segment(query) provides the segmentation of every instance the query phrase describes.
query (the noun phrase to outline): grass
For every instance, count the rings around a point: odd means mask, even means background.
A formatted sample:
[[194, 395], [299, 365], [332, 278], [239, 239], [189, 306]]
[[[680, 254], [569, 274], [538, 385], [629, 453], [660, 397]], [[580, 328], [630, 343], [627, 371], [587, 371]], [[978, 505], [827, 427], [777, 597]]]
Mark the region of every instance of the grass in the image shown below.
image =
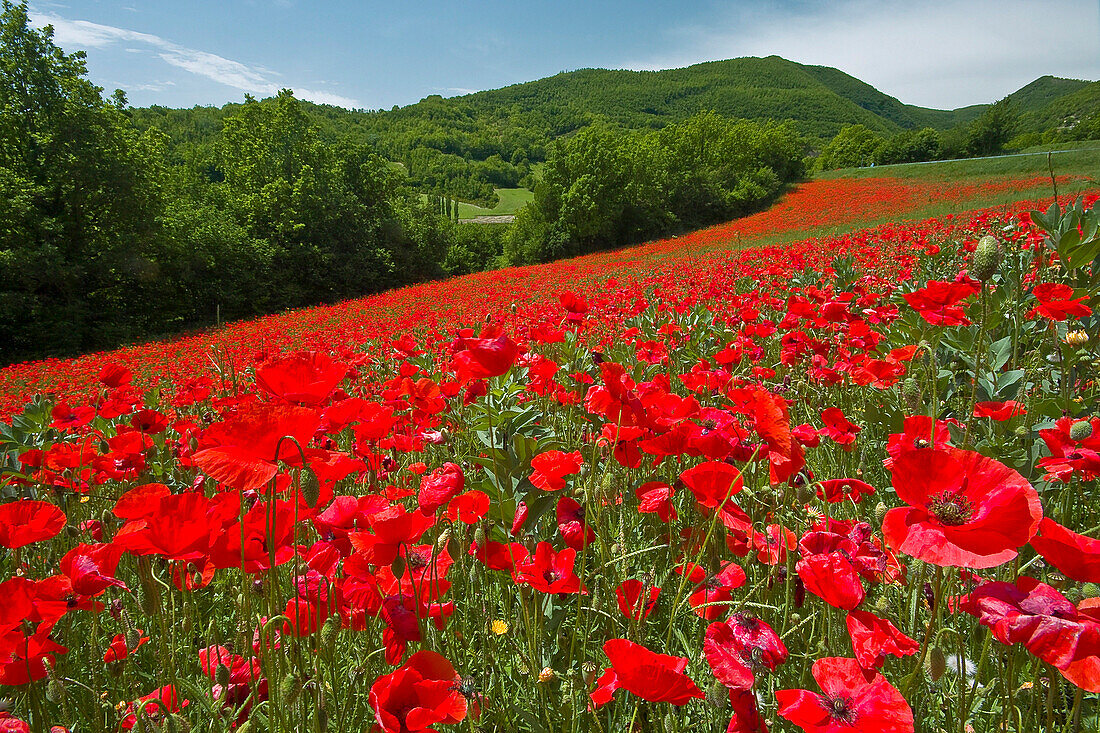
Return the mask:
[[508, 189], [499, 188], [494, 189], [500, 201], [494, 208], [485, 208], [470, 204], [459, 202], [459, 219], [470, 219], [481, 216], [491, 216], [510, 215], [514, 214], [527, 203], [533, 199], [533, 192], [524, 188], [512, 188]]
[[[875, 178], [880, 177], [915, 178], [933, 180], [964, 180], [1004, 176], [1023, 177], [1031, 175], [1042, 175], [1048, 173], [1048, 159], [1043, 154], [1022, 156], [924, 163], [902, 164], [853, 169], [843, 169], [820, 174], [820, 178]], [[1100, 141], [1088, 143], [1066, 145], [1078, 148], [1052, 155], [1055, 174], [1083, 176], [1095, 180], [1100, 179]], [[1048, 146], [1040, 146], [1027, 152], [1046, 152], [1043, 148]]]

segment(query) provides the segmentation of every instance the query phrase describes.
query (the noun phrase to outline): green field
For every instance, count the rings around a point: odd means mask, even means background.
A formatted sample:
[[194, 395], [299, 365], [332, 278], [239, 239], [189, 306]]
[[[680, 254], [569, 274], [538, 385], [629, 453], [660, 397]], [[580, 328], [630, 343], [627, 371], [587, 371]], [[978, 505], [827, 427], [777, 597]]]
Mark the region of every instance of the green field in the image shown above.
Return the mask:
[[513, 215], [533, 198], [533, 192], [523, 188], [502, 189], [498, 187], [495, 191], [499, 199], [498, 205], [490, 209], [460, 202], [459, 207], [459, 219], [470, 219], [481, 216]]
[[[959, 180], [1005, 176], [1027, 176], [1048, 174], [1048, 156], [1041, 154], [1048, 151], [1051, 146], [1040, 146], [1026, 150], [1023, 155], [1019, 154], [990, 158], [937, 162], [887, 165], [864, 168], [835, 170], [820, 174], [820, 178], [871, 178], [882, 177], [915, 178], [938, 180]], [[1054, 171], [1057, 175], [1078, 175], [1100, 181], [1100, 140], [1080, 143], [1067, 143], [1055, 147], [1060, 151], [1052, 155]]]

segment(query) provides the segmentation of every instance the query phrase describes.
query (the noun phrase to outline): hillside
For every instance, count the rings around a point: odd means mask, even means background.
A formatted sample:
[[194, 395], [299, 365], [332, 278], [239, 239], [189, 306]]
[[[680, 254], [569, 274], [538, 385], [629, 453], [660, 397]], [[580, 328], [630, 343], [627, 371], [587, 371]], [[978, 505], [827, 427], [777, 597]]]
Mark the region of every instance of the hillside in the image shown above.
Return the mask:
[[[532, 187], [531, 165], [544, 160], [549, 143], [597, 121], [627, 129], [656, 129], [709, 109], [731, 118], [791, 120], [811, 144], [827, 141], [844, 125], [861, 124], [882, 135], [927, 127], [945, 130], [974, 121], [988, 105], [979, 104], [948, 111], [908, 105], [835, 68], [799, 64], [773, 55], [765, 58], [739, 58], [659, 71], [580, 69], [529, 82], [452, 98], [433, 95], [407, 107], [373, 111], [309, 105], [311, 116], [328, 138], [367, 144], [390, 159], [402, 163], [416, 187], [489, 206], [496, 204], [494, 188]], [[225, 114], [240, 106], [227, 104], [224, 108], [198, 107], [186, 111], [155, 107], [131, 110], [134, 121], [141, 128], [156, 127], [168, 134], [180, 162], [187, 160], [208, 171], [213, 164], [212, 144]], [[1059, 126], [1064, 118], [1098, 106], [1099, 84], [1043, 76], [1011, 95], [1031, 130]]]

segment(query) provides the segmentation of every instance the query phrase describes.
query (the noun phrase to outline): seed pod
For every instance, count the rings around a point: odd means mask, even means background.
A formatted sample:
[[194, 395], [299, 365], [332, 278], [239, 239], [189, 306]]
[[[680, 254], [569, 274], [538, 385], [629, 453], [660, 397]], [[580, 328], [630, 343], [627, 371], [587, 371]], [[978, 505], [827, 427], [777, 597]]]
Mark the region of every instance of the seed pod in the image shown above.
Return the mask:
[[588, 686], [594, 682], [598, 667], [593, 661], [586, 661], [582, 663], [581, 668], [584, 678], [585, 685]]
[[933, 682], [937, 681], [942, 677], [946, 670], [946, 660], [942, 651], [938, 646], [934, 646], [929, 651], [926, 661], [926, 670]]
[[983, 283], [989, 281], [996, 272], [1001, 262], [1001, 250], [999, 242], [995, 237], [988, 235], [982, 237], [977, 244], [973, 253], [969, 270], [969, 275]]
[[1093, 431], [1091, 423], [1088, 419], [1083, 419], [1073, 423], [1069, 432], [1070, 438], [1076, 442], [1080, 442], [1087, 439], [1092, 435]]

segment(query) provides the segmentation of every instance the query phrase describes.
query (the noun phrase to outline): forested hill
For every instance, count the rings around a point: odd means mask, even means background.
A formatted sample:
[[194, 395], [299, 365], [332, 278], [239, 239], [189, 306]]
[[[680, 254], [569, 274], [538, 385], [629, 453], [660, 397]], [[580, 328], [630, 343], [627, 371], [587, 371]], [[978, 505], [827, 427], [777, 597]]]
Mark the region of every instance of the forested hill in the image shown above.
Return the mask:
[[[628, 129], [656, 129], [709, 109], [731, 118], [792, 120], [810, 143], [829, 141], [844, 125], [861, 124], [882, 135], [926, 127], [942, 130], [968, 123], [980, 115], [987, 105], [974, 105], [955, 110], [937, 110], [908, 105], [835, 68], [803, 65], [775, 56], [764, 58], [740, 58], [660, 71], [582, 69], [530, 82], [453, 98], [432, 95], [411, 106], [367, 112], [310, 104], [309, 113], [326, 136], [357, 144], [365, 143], [405, 168], [413, 184], [422, 190], [443, 193], [470, 201], [492, 202], [494, 188], [532, 187], [531, 165], [545, 159], [548, 143], [599, 120]], [[130, 111], [139, 128], [156, 127], [168, 134], [176, 157], [193, 163], [212, 158], [212, 144], [224, 116], [240, 105], [175, 110], [153, 107]], [[1046, 120], [1045, 110], [1089, 83], [1044, 76], [1012, 95], [1018, 112]]]

